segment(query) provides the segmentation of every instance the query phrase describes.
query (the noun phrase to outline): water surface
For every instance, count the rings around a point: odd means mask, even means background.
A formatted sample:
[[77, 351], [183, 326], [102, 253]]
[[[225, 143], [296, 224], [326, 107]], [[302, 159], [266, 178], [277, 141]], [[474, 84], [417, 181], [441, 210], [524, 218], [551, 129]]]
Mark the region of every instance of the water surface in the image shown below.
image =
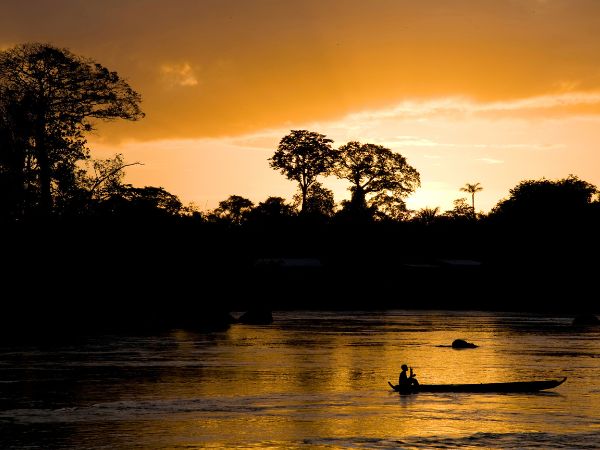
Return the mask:
[[[386, 311], [380, 312], [275, 312], [273, 326], [234, 325], [226, 332], [205, 334], [176, 331], [161, 335], [139, 336], [108, 335], [82, 338], [73, 343], [49, 342], [44, 345], [0, 345], [0, 434], [3, 448], [155, 448], [234, 447], [291, 448], [598, 448], [600, 437], [600, 331], [572, 329], [570, 318], [507, 313]], [[396, 382], [401, 363], [412, 365], [421, 383], [495, 382], [568, 377], [567, 382], [553, 391], [535, 394], [421, 394], [402, 397], [388, 388], [387, 380]], [[479, 349], [457, 350], [445, 347], [458, 337], [480, 344]]]

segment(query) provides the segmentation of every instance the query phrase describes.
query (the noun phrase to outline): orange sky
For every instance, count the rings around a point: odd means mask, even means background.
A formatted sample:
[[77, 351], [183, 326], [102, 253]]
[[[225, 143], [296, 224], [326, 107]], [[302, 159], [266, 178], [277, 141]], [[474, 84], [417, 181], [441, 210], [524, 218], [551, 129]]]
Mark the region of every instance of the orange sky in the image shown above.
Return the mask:
[[[455, 0], [451, 1], [351, 0], [327, 1], [185, 0], [70, 0], [24, 1], [3, 0], [0, 9], [0, 49], [28, 41], [50, 42], [94, 59], [125, 76], [143, 96], [146, 119], [138, 123], [123, 122], [100, 126], [97, 134], [90, 138], [93, 154], [100, 157], [122, 152], [129, 161], [142, 161], [144, 166], [131, 167], [126, 180], [138, 185], [159, 185], [205, 209], [234, 193], [260, 201], [271, 195], [292, 196], [294, 185], [268, 167], [267, 161], [279, 139], [291, 129], [306, 128], [328, 135], [338, 146], [350, 140], [383, 144], [405, 155], [421, 174], [423, 187], [409, 199], [409, 207], [451, 207], [451, 200], [462, 196], [458, 189], [466, 183], [480, 182], [486, 189], [478, 195], [478, 207], [487, 211], [521, 179], [566, 177], [570, 172], [600, 186], [597, 151], [600, 129], [600, 2], [592, 0]], [[345, 183], [328, 179], [339, 201], [347, 194]]]

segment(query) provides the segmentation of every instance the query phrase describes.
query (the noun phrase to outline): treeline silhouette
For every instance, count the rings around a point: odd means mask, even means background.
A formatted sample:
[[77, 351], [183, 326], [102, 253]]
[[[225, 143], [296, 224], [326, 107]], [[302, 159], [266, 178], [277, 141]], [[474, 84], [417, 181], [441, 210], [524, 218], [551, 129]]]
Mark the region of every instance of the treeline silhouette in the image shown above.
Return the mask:
[[[483, 188], [478, 182], [462, 188], [472, 199], [458, 198], [449, 212], [430, 207], [409, 212], [404, 199], [420, 186], [420, 175], [401, 154], [379, 145], [350, 142], [335, 149], [327, 136], [306, 130], [293, 130], [282, 138], [268, 164], [299, 186], [292, 201], [272, 196], [257, 204], [239, 195], [232, 195], [210, 211], [201, 211], [160, 187], [136, 187], [123, 182], [127, 164], [120, 155], [104, 160], [93, 159], [85, 138], [98, 120], [142, 119], [141, 98], [119, 75], [93, 61], [47, 44], [24, 44], [0, 53], [0, 221], [4, 235], [2, 281], [2, 329], [12, 335], [19, 330], [49, 332], [114, 328], [133, 330], [182, 326], [208, 328], [227, 323], [229, 311], [257, 308], [438, 308], [515, 309], [577, 311], [591, 308], [587, 292], [595, 290], [594, 277], [598, 270], [600, 210], [597, 187], [572, 175], [560, 180], [524, 180], [488, 214], [475, 213], [475, 194]], [[351, 198], [336, 205], [333, 193], [319, 182], [328, 175], [347, 180]]]

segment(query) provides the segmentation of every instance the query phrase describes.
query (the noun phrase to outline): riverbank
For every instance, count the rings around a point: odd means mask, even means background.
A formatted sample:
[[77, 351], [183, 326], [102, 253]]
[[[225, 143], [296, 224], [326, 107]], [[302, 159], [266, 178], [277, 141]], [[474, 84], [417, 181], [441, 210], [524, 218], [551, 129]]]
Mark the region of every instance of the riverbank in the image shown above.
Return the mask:
[[75, 227], [71, 225], [15, 229], [4, 251], [2, 331], [9, 334], [19, 330], [55, 333], [62, 330], [119, 329], [139, 330], [176, 327], [208, 329], [227, 325], [226, 313], [259, 308], [274, 310], [312, 309], [317, 310], [433, 309], [501, 311], [557, 312], [572, 315], [582, 312], [595, 312], [588, 293], [595, 291], [595, 276], [599, 268], [594, 245], [555, 243], [545, 245], [543, 236], [529, 243], [504, 238], [502, 246], [481, 229], [471, 237], [480, 244], [460, 244], [451, 236], [404, 228], [372, 225], [366, 228], [312, 228], [304, 234], [290, 234], [290, 230], [229, 230], [180, 226], [133, 225]]

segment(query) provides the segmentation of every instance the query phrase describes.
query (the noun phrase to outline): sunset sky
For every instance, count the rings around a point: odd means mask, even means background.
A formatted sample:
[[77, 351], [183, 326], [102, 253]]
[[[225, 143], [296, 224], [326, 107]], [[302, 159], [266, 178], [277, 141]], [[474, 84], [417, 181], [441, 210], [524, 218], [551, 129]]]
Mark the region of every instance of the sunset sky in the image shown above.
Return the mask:
[[[327, 135], [339, 146], [351, 140], [381, 144], [403, 154], [421, 174], [422, 186], [409, 200], [409, 208], [432, 207], [451, 208], [452, 200], [466, 195], [458, 190], [465, 183], [481, 182], [485, 190], [477, 196], [478, 209], [488, 210], [522, 179], [557, 178], [573, 174], [600, 186], [600, 0], [455, 0], [451, 1], [353, 0], [45, 0], [0, 0], [0, 50], [25, 42], [48, 42], [92, 58], [125, 77], [143, 97], [142, 107], [148, 116], [138, 123], [124, 122], [101, 125], [89, 141], [95, 158], [122, 152], [129, 162], [139, 161], [145, 164], [128, 169], [128, 183], [161, 186], [205, 210], [234, 193], [260, 202], [271, 194], [290, 198], [296, 186], [269, 167], [267, 162], [281, 137], [293, 129], [307, 129]], [[346, 183], [327, 178], [325, 184], [334, 189], [338, 201], [348, 196]]]

